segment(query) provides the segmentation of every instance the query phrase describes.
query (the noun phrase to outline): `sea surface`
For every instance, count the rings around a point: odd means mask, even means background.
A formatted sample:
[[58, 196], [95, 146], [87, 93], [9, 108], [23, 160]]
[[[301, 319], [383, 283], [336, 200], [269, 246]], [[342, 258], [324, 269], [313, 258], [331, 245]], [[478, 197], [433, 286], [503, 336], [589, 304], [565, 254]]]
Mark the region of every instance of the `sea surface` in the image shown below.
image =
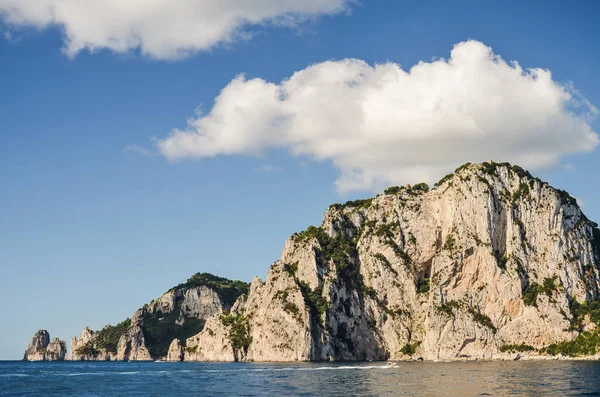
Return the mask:
[[51, 362], [0, 362], [0, 396], [248, 396], [490, 396], [541, 396], [600, 396], [600, 363], [563, 361], [521, 362], [428, 363], [424, 362], [399, 363], [390, 368], [383, 363], [308, 363], [288, 364], [226, 363], [195, 363]]

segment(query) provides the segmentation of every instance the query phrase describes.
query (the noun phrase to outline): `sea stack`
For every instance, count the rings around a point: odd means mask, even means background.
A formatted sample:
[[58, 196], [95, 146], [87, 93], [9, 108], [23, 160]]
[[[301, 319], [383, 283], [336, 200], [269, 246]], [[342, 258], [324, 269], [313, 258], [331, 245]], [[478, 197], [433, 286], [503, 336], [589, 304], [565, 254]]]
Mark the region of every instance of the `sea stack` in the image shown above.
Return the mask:
[[50, 340], [50, 336], [47, 330], [40, 330], [35, 333], [25, 353], [23, 359], [25, 361], [64, 361], [67, 351], [66, 342], [56, 338]]

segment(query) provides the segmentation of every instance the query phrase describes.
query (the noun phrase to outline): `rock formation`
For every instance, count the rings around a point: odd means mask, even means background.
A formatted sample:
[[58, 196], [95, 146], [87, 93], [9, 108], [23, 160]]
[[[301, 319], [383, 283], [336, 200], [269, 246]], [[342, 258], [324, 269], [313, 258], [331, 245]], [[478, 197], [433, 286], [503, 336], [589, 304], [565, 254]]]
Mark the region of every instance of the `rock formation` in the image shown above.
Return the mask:
[[65, 359], [67, 349], [66, 346], [66, 342], [55, 338], [51, 340], [48, 331], [44, 330], [37, 331], [25, 352], [23, 360], [26, 361], [61, 361]]
[[[421, 358], [436, 360], [511, 358], [516, 351], [541, 356], [575, 349], [584, 354], [595, 354], [596, 348], [585, 350], [586, 340], [597, 345], [594, 318], [600, 322], [598, 259], [600, 255], [600, 230], [582, 214], [575, 200], [565, 192], [555, 189], [518, 167], [507, 164], [486, 163], [475, 165], [467, 164], [439, 182], [432, 191], [424, 184], [401, 188], [391, 188], [376, 198], [333, 205], [326, 212], [321, 227], [311, 227], [287, 240], [281, 259], [271, 266], [265, 283], [255, 278], [248, 295], [229, 315], [211, 319], [201, 333], [187, 340], [185, 359], [219, 361], [372, 360]], [[589, 337], [581, 333], [585, 326], [593, 333]]]
[[87, 329], [72, 343], [73, 359], [112, 359], [125, 360], [166, 358], [170, 361], [215, 361], [398, 360], [402, 359], [451, 360], [542, 358], [560, 355], [600, 358], [600, 273], [600, 231], [597, 224], [587, 219], [569, 193], [555, 189], [516, 165], [491, 163], [463, 165], [430, 189], [426, 184], [390, 188], [376, 198], [331, 205], [325, 213], [322, 224], [289, 237], [280, 259], [270, 267], [265, 281], [255, 277], [250, 286], [204, 274], [197, 275], [136, 312], [131, 320], [95, 333]]
[[175, 287], [135, 312], [132, 317], [114, 326], [108, 325], [96, 333], [87, 327], [82, 332], [80, 338], [72, 337], [70, 360], [81, 361], [143, 361], [161, 359], [180, 362], [183, 358], [183, 349], [179, 340], [185, 340], [201, 331], [207, 319], [215, 315], [231, 309], [236, 299], [247, 292], [248, 284], [238, 281], [233, 281], [207, 274], [195, 274], [187, 282]]
[[178, 339], [174, 339], [170, 345], [169, 348], [166, 359], [166, 361], [173, 362], [177, 362], [182, 361], [183, 357], [183, 348], [179, 340]]

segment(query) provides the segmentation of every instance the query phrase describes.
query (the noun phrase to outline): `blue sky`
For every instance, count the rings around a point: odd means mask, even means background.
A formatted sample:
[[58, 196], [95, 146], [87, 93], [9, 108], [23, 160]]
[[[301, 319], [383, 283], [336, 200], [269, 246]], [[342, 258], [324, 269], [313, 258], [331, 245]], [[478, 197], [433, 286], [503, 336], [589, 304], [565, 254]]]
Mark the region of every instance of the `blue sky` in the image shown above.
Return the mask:
[[[243, 72], [242, 90], [252, 78], [262, 78], [259, 95], [263, 95], [267, 82], [277, 84], [313, 64], [322, 73], [325, 61], [355, 58], [367, 62], [361, 70], [374, 75], [373, 64], [399, 64], [406, 71], [420, 61], [430, 64], [434, 58], [449, 58], [454, 45], [473, 38], [508, 62], [515, 60], [524, 68], [550, 69], [553, 84], [574, 86], [592, 105], [600, 106], [600, 80], [596, 75], [600, 58], [599, 3], [592, 1], [487, 2], [463, 1], [451, 6], [442, 1], [404, 2], [383, 0], [346, 4], [342, 0], [317, 2], [308, 19], [299, 18], [289, 27], [267, 12], [267, 20], [236, 27], [231, 39], [191, 45], [172, 42], [158, 46], [132, 47], [120, 52], [97, 38], [96, 50], [63, 50], [66, 34], [72, 43], [101, 36], [64, 28], [75, 22], [56, 20], [48, 24], [16, 19], [6, 12], [12, 1], [0, 0], [0, 110], [0, 319], [0, 359], [19, 359], [36, 329], [47, 328], [51, 335], [68, 340], [86, 325], [96, 329], [130, 316], [138, 307], [199, 271], [249, 281], [256, 275], [264, 278], [270, 264], [278, 258], [287, 236], [319, 222], [328, 204], [373, 195], [385, 183], [410, 181], [410, 175], [434, 177], [466, 161], [481, 161], [459, 146], [448, 148], [448, 161], [403, 162], [401, 153], [382, 164], [352, 162], [346, 153], [323, 152], [329, 138], [321, 134], [307, 139], [291, 127], [270, 130], [261, 146], [252, 141], [241, 148], [236, 145], [248, 137], [259, 140], [266, 126], [272, 126], [271, 114], [255, 129], [205, 129], [212, 138], [232, 131], [234, 138], [205, 153], [198, 147], [186, 148], [191, 154], [162, 150], [159, 144], [174, 137], [170, 131], [178, 129], [187, 136], [198, 132], [185, 123], [190, 118], [204, 124], [218, 94]], [[566, 151], [563, 147], [584, 137], [583, 129], [562, 129], [550, 137], [524, 129], [520, 155], [536, 169], [534, 173], [580, 199], [589, 218], [600, 221], [598, 168], [600, 160], [593, 144]], [[573, 117], [599, 132], [600, 125], [588, 106], [560, 114], [567, 127]], [[540, 147], [559, 162], [539, 163], [532, 154]], [[320, 115], [309, 120], [335, 129], [341, 118], [325, 119]], [[291, 109], [301, 115], [315, 112], [298, 101]], [[359, 182], [338, 182], [360, 168]], [[500, 161], [513, 152], [497, 152], [482, 151]], [[507, 125], [515, 111], [527, 126], [529, 118], [508, 107]], [[276, 119], [290, 109], [275, 103]], [[399, 146], [410, 146], [410, 139], [398, 137]], [[288, 87], [290, 103], [300, 95]], [[349, 69], [347, 64], [335, 63], [336, 71]], [[185, 56], [171, 54], [178, 48], [185, 48]], [[356, 136], [369, 136], [370, 131], [356, 130]], [[429, 143], [433, 150], [440, 141], [433, 137]], [[502, 132], [501, 126], [490, 123], [490, 129]], [[276, 145], [269, 144], [282, 136], [287, 139]], [[319, 88], [320, 79], [307, 82]], [[556, 146], [546, 144], [556, 138]], [[201, 105], [204, 113], [194, 112]]]

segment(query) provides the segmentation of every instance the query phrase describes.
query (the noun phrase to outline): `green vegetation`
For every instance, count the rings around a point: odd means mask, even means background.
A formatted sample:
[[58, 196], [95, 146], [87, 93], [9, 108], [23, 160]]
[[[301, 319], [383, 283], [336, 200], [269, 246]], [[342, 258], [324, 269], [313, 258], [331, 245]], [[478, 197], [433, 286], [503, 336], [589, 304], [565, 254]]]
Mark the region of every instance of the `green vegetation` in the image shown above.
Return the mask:
[[408, 191], [406, 192], [414, 194], [419, 193], [425, 193], [429, 191], [429, 186], [425, 183], [419, 183], [409, 188], [411, 189], [406, 189], [405, 187], [395, 186], [388, 187], [388, 188], [384, 190], [384, 194], [389, 195], [396, 195], [401, 193], [404, 191]]
[[445, 242], [442, 248], [449, 251], [452, 251], [455, 246], [456, 242], [456, 241], [453, 235], [451, 234], [450, 233], [447, 237]]
[[571, 196], [568, 192], [563, 190], [557, 189], [556, 191], [558, 194], [563, 204], [567, 204], [576, 206], [577, 204], [577, 200]]
[[521, 167], [517, 165], [513, 165], [513, 166], [509, 168], [521, 178], [526, 178], [534, 180], [538, 178], [533, 178], [531, 174], [527, 171], [525, 170]]
[[525, 305], [529, 306], [533, 306], [537, 307], [537, 297], [539, 292], [538, 291], [539, 285], [536, 283], [530, 283], [527, 287], [523, 293], [523, 300]]
[[565, 341], [550, 345], [539, 351], [551, 355], [556, 355], [561, 354], [565, 356], [574, 357], [584, 355], [593, 355], [600, 351], [600, 327], [591, 332], [586, 331], [582, 332], [583, 324], [583, 319], [588, 315], [590, 320], [598, 326], [600, 326], [600, 301], [595, 301], [589, 304], [585, 301], [581, 304], [574, 300], [571, 302], [570, 309], [572, 316], [571, 325], [569, 330], [581, 332], [574, 341]]
[[355, 208], [359, 209], [364, 208], [368, 208], [371, 204], [373, 200], [373, 198], [369, 198], [367, 199], [360, 199], [352, 201], [348, 201], [344, 204], [336, 203], [329, 206], [330, 209], [341, 210], [345, 207]]
[[[205, 320], [194, 318], [186, 318], [182, 325], [177, 324], [181, 319], [181, 310], [182, 300], [178, 299], [173, 310], [167, 313], [163, 313], [159, 311], [152, 313], [146, 311], [142, 317], [143, 324], [142, 329], [149, 352], [153, 358], [163, 357], [167, 354], [170, 343], [176, 338], [183, 341], [203, 330]], [[184, 283], [178, 285], [170, 290], [187, 289], [201, 287], [203, 286], [214, 290], [222, 300], [226, 307], [231, 307], [240, 296], [248, 293], [249, 289], [249, 284], [241, 281], [235, 281], [220, 277], [207, 273], [197, 273], [190, 278]]]
[[498, 267], [503, 270], [506, 270], [506, 265], [509, 259], [509, 256], [506, 252], [502, 254], [498, 251], [494, 251], [494, 256], [496, 259]]
[[[479, 309], [472, 307], [467, 308], [468, 313], [472, 316], [474, 321], [482, 325], [491, 329], [494, 333], [498, 331], [497, 330], [490, 318], [486, 315], [480, 312]], [[444, 314], [450, 317], [454, 317], [455, 315], [454, 310], [459, 310], [465, 305], [457, 301], [451, 300], [444, 303], [437, 307], [437, 313]]]
[[405, 263], [410, 263], [411, 259], [407, 253], [401, 249], [398, 245], [394, 240], [394, 234], [393, 229], [399, 228], [400, 226], [398, 222], [393, 222], [391, 223], [383, 223], [379, 225], [375, 231], [375, 235], [381, 238], [385, 244], [391, 247], [396, 255], [397, 256], [405, 261]]
[[411, 356], [415, 354], [416, 352], [417, 347], [421, 344], [421, 340], [411, 344], [412, 343], [409, 343], [405, 344], [401, 350], [401, 352], [402, 354]]
[[384, 190], [384, 194], [389, 195], [393, 195], [401, 193], [406, 188], [397, 186], [393, 186]]
[[468, 162], [467, 162], [456, 169], [455, 172], [457, 174], [461, 172], [463, 170], [469, 167], [472, 163]]
[[108, 325], [101, 330], [96, 332], [94, 342], [89, 342], [76, 350], [76, 353], [84, 355], [95, 356], [102, 350], [115, 354], [117, 353], [118, 343], [121, 336], [127, 331], [131, 324], [131, 320], [129, 318], [114, 326]]
[[518, 190], [514, 192], [511, 198], [511, 204], [515, 204], [518, 200], [529, 195], [530, 191], [529, 185], [525, 183], [521, 183]]
[[192, 353], [196, 353], [198, 348], [198, 345], [195, 346], [187, 347], [184, 348], [185, 352]]
[[375, 253], [375, 258], [379, 260], [389, 271], [396, 275], [399, 273], [394, 269], [389, 261], [383, 254], [379, 253], [377, 253], [376, 255]]
[[171, 312], [167, 313], [158, 312], [152, 313], [146, 312], [142, 317], [143, 324], [142, 329], [143, 333], [149, 352], [153, 358], [165, 357], [172, 340], [176, 338], [182, 341], [202, 331], [205, 321], [197, 318], [187, 318], [182, 325], [177, 324], [180, 315], [181, 305], [182, 301], [178, 301]]
[[127, 331], [131, 324], [131, 320], [129, 318], [114, 326], [107, 326], [100, 331], [96, 333], [95, 347], [99, 349], [104, 349], [109, 352], [117, 353], [117, 348], [120, 337]]
[[326, 312], [329, 307], [329, 303], [323, 296], [323, 286], [322, 284], [318, 286], [313, 290], [311, 290], [309, 284], [303, 280], [300, 284], [301, 291], [305, 301], [313, 313], [314, 313], [319, 317]]
[[368, 286], [363, 282], [365, 281], [361, 281], [360, 284], [360, 288], [364, 296], [368, 296], [373, 299], [376, 300], [377, 298], [377, 294], [376, 290], [372, 287]]
[[399, 223], [395, 222], [391, 223], [382, 223], [378, 225], [376, 230], [375, 231], [375, 235], [379, 237], [387, 238], [388, 239], [392, 239], [394, 238], [394, 234], [392, 229], [398, 228], [399, 227]]
[[356, 269], [355, 268], [353, 260], [358, 255], [354, 239], [348, 238], [344, 232], [337, 233], [333, 239], [320, 227], [309, 226], [307, 230], [300, 233], [296, 238], [298, 242], [307, 241], [313, 238], [317, 240], [321, 248], [316, 250], [317, 260], [321, 265], [333, 260], [340, 278], [347, 280], [351, 278]]
[[534, 351], [536, 350], [533, 346], [525, 344], [521, 343], [523, 344], [508, 344], [502, 345], [499, 349], [500, 351], [504, 353], [508, 352], [512, 353], [517, 352], [521, 352]]
[[599, 330], [597, 329], [592, 332], [585, 331], [578, 335], [576, 339], [571, 341], [564, 341], [550, 345], [545, 348], [540, 350], [543, 353], [554, 355], [562, 354], [564, 356], [574, 357], [582, 355], [592, 355], [596, 354], [600, 345], [600, 339]]
[[351, 201], [347, 201], [344, 205], [345, 207], [358, 208], [368, 208], [371, 204], [373, 200], [373, 198], [369, 198], [367, 199], [362, 199]]
[[275, 296], [281, 300], [283, 304], [283, 310], [291, 314], [299, 321], [301, 320], [300, 310], [296, 304], [288, 300], [289, 294], [288, 289], [282, 291], [278, 290]]
[[482, 169], [485, 174], [491, 175], [495, 175], [496, 173], [496, 163], [492, 162], [484, 162], [486, 163], [482, 163]]
[[301, 243], [306, 242], [314, 238], [320, 243], [325, 241], [330, 238], [323, 229], [322, 227], [316, 227], [311, 225], [305, 230], [295, 235], [296, 242]]
[[410, 231], [409, 234], [409, 241], [411, 244], [416, 246], [417, 242], [416, 238]]
[[235, 281], [220, 277], [207, 273], [196, 273], [184, 283], [178, 285], [170, 290], [173, 290], [191, 288], [204, 286], [212, 289], [216, 291], [223, 301], [225, 305], [231, 307], [235, 302], [239, 296], [247, 294], [249, 290], [249, 284], [238, 280]]
[[451, 300], [444, 303], [443, 303], [436, 308], [438, 313], [445, 314], [451, 317], [455, 316], [454, 315], [454, 309], [458, 310], [461, 306], [459, 302], [457, 301]]
[[296, 274], [298, 270], [298, 262], [296, 262], [292, 264], [284, 264], [282, 269], [292, 276]]
[[587, 314], [589, 316], [590, 320], [597, 325], [600, 326], [600, 301], [594, 301], [589, 304], [585, 301], [582, 303], [572, 300], [570, 307], [570, 311], [572, 315], [571, 325], [569, 330], [581, 331], [583, 324], [583, 320]]
[[252, 341], [252, 339], [249, 333], [249, 325], [243, 314], [233, 315], [225, 311], [221, 316], [221, 322], [226, 326], [230, 327], [228, 337], [231, 342], [233, 349], [237, 350], [241, 350], [246, 353]]
[[448, 174], [434, 184], [434, 187], [438, 187], [445, 183], [446, 182], [450, 180], [454, 177], [454, 174]]
[[497, 331], [497, 329], [494, 325], [491, 319], [486, 315], [480, 312], [479, 309], [473, 308], [474, 307], [469, 307], [468, 311], [472, 316], [475, 321], [483, 326], [490, 328], [495, 334]]
[[75, 352], [80, 355], [84, 355], [94, 357], [98, 354], [99, 354], [99, 350], [95, 348], [93, 343], [89, 342], [84, 345], [78, 348], [77, 348]]
[[430, 288], [430, 279], [425, 277], [421, 277], [417, 279], [416, 285], [417, 293], [425, 293], [429, 292]]
[[427, 183], [419, 183], [415, 185], [413, 185], [411, 191], [414, 192], [418, 192], [427, 193], [430, 189]]
[[523, 300], [525, 305], [537, 307], [537, 299], [539, 294], [545, 294], [549, 297], [552, 297], [553, 292], [555, 292], [558, 287], [556, 283], [557, 277], [555, 274], [552, 278], [545, 278], [542, 285], [533, 282], [529, 284], [523, 293]]

